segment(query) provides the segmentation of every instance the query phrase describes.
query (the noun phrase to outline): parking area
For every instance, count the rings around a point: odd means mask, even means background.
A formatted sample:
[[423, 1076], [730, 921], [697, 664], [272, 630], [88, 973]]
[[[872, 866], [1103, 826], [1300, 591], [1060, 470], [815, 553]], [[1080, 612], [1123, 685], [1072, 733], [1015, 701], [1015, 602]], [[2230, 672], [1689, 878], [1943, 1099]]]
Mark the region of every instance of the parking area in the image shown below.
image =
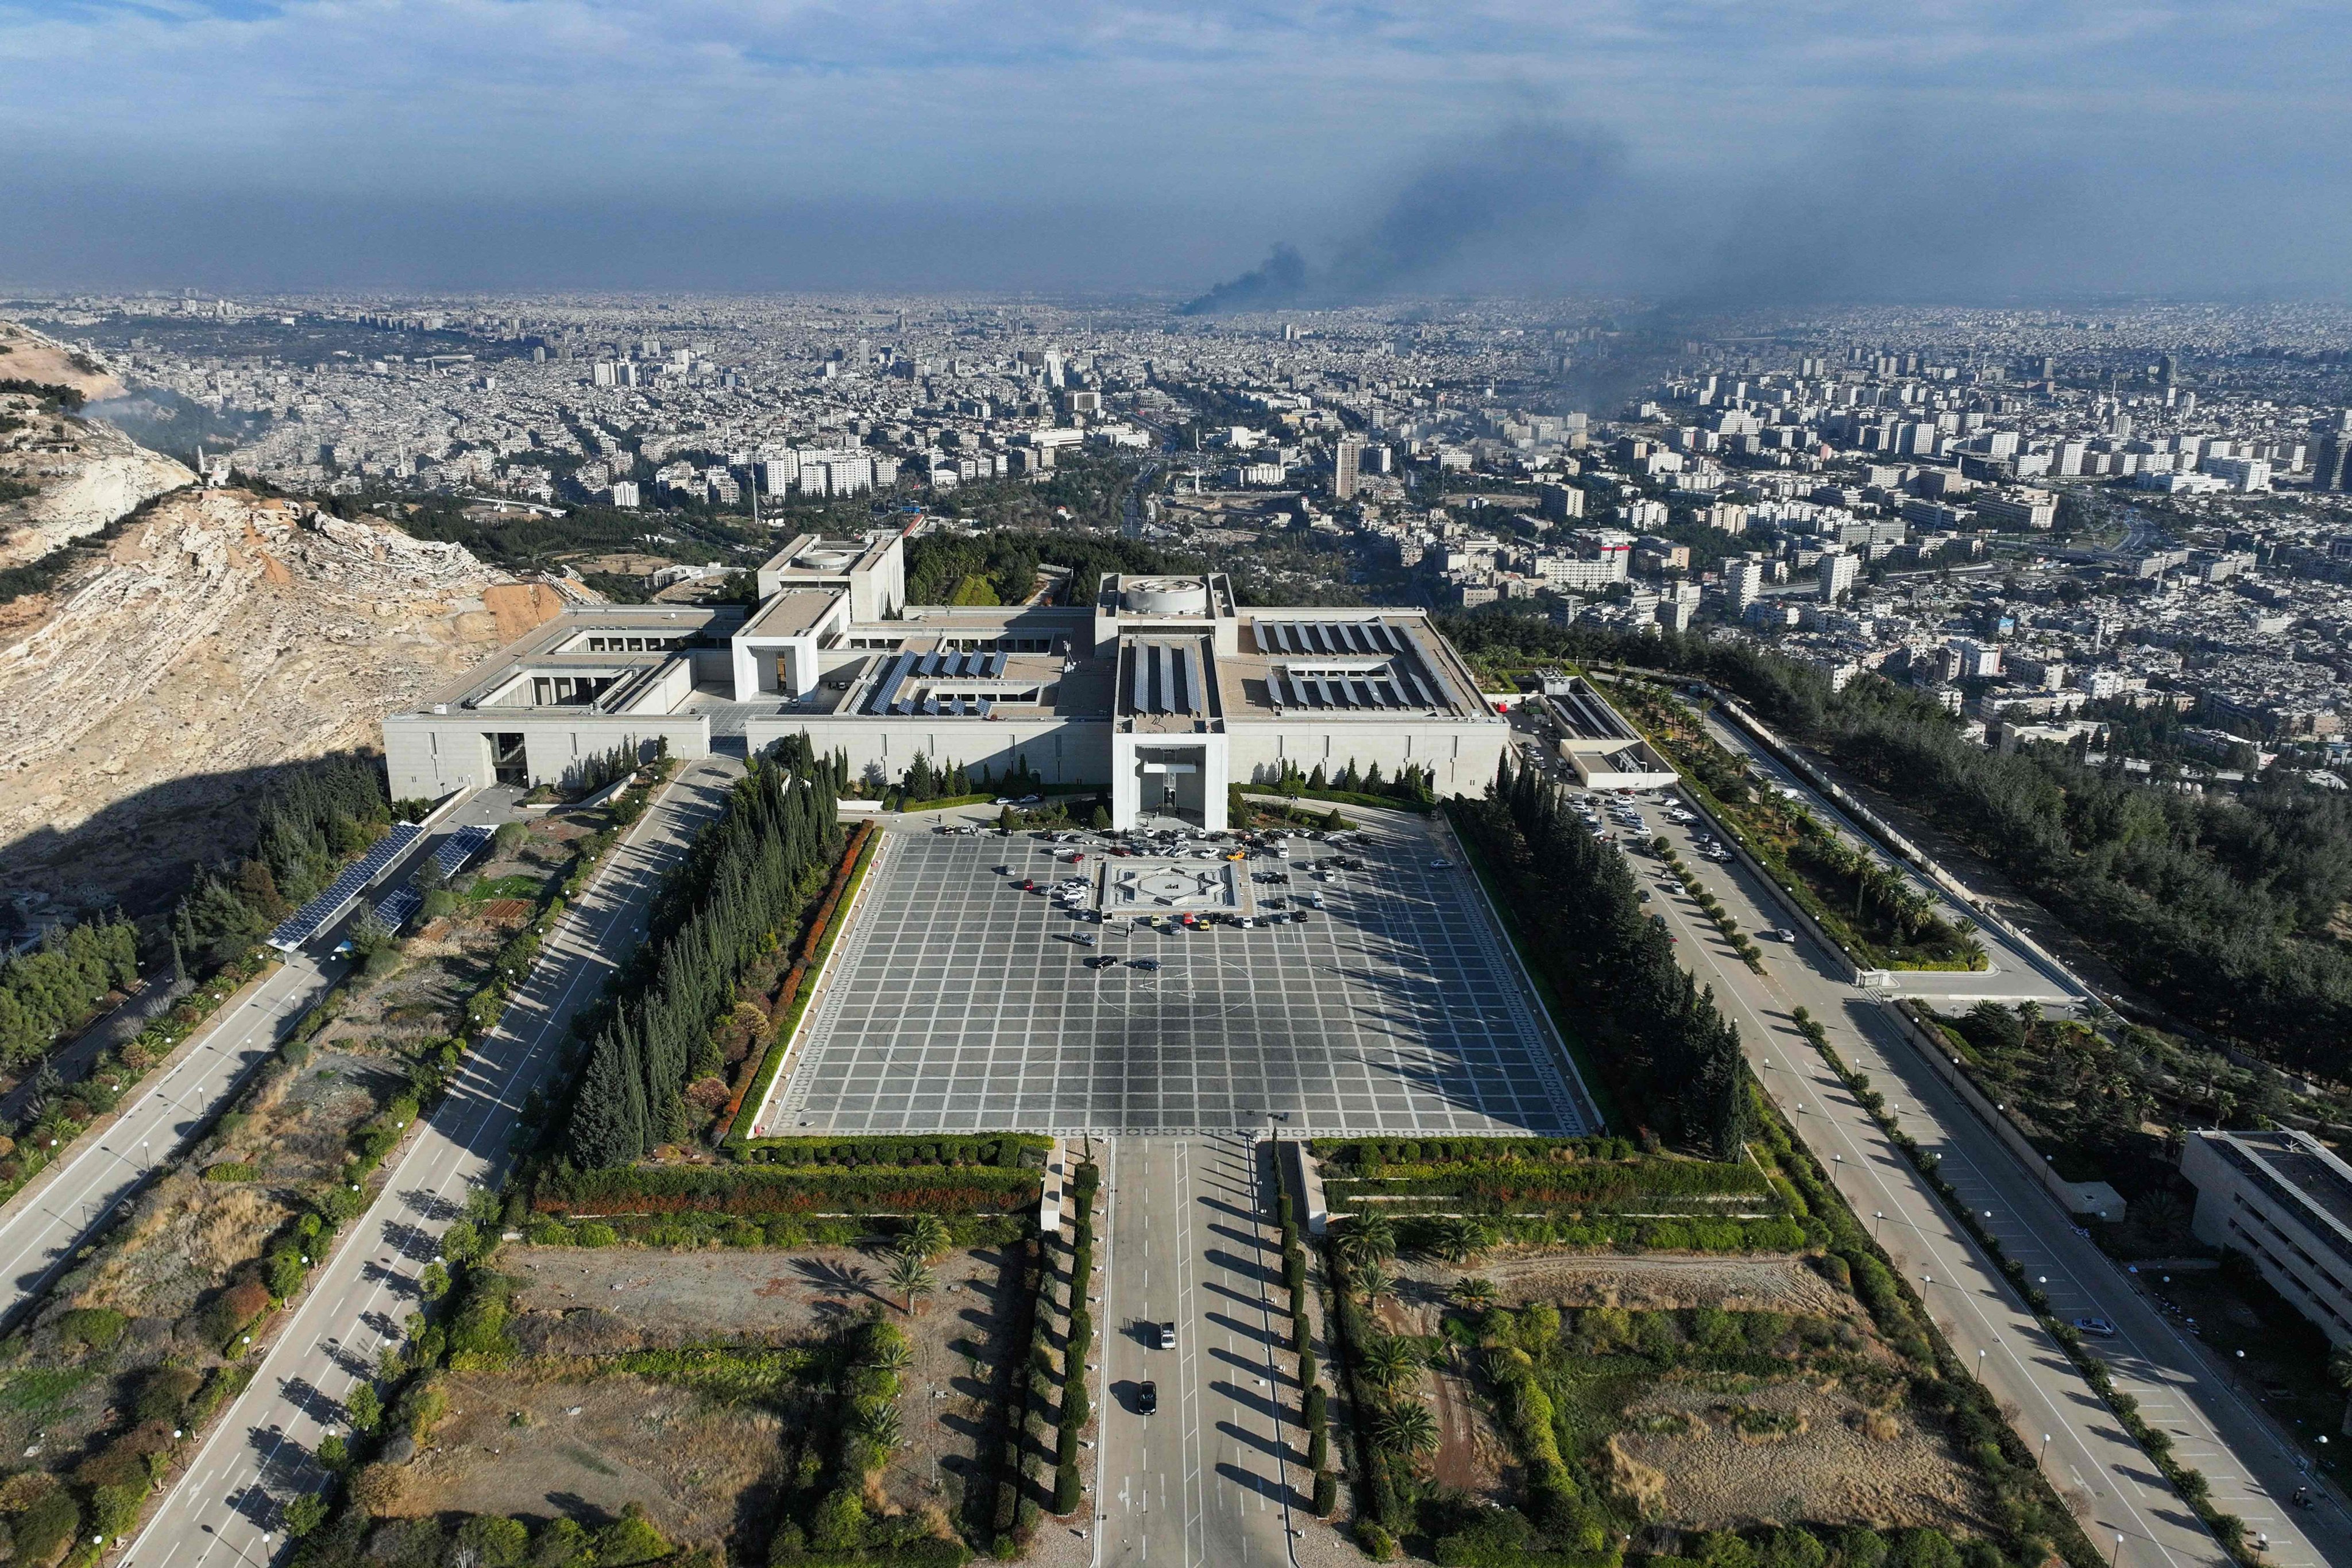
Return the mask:
[[[1301, 923], [1176, 923], [1158, 931], [1112, 909], [1100, 922], [1045, 895], [1055, 879], [1098, 868], [1098, 848], [1073, 866], [1038, 837], [952, 837], [894, 826], [787, 1076], [754, 1123], [767, 1135], [1016, 1129], [1067, 1133], [1173, 1133], [1264, 1126], [1268, 1110], [1286, 1112], [1288, 1134], [1574, 1134], [1599, 1128], [1588, 1096], [1570, 1074], [1466, 868], [1422, 821], [1401, 817], [1336, 849], [1297, 838], [1292, 862], [1253, 858], [1246, 869], [1290, 882], [1247, 882], [1254, 908], [1285, 912], [1321, 897]], [[1339, 854], [1363, 863], [1321, 880], [1299, 863]]]

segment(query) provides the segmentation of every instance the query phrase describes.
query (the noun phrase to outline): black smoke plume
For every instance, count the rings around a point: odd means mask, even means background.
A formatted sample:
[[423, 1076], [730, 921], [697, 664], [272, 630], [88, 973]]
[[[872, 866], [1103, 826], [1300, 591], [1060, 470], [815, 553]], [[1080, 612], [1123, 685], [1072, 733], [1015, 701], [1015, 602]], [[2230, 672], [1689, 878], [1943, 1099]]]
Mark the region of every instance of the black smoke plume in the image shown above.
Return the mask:
[[1574, 220], [1620, 183], [1622, 161], [1614, 142], [1552, 122], [1517, 121], [1433, 159], [1405, 180], [1370, 225], [1339, 244], [1328, 265], [1318, 268], [1289, 243], [1276, 245], [1265, 263], [1179, 307], [1181, 314], [1202, 315], [1289, 308], [1328, 308], [1383, 300], [1405, 291], [1440, 288], [1517, 247], [1572, 245]]

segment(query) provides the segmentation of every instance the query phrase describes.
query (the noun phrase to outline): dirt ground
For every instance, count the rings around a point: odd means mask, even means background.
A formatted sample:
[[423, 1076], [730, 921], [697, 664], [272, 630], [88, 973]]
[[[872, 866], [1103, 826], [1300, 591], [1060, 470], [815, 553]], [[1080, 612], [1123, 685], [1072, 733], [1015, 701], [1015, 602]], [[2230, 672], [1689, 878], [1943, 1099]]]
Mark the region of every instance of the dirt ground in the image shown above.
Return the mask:
[[[1731, 1528], [1801, 1519], [1832, 1523], [1945, 1527], [1980, 1532], [1989, 1526], [1977, 1489], [1939, 1442], [1922, 1432], [1905, 1410], [1871, 1410], [1833, 1383], [1794, 1378], [1766, 1383], [1707, 1373], [1670, 1374], [1627, 1411], [1628, 1428], [1611, 1440], [1621, 1486], [1643, 1500], [1645, 1516], [1669, 1521], [1682, 1529]], [[1755, 1426], [1793, 1426], [1796, 1430], [1742, 1432], [1734, 1421], [1744, 1411]]]
[[[608, 1354], [635, 1349], [719, 1343], [792, 1343], [820, 1335], [878, 1301], [907, 1327], [900, 1301], [881, 1281], [887, 1260], [853, 1247], [677, 1251], [624, 1247], [598, 1249], [509, 1246], [499, 1254], [498, 1269], [522, 1281], [515, 1331], [528, 1354]], [[983, 1298], [997, 1272], [995, 1255], [957, 1251], [935, 1267], [940, 1287], [909, 1326], [919, 1362], [926, 1348], [938, 1349], [941, 1366], [961, 1308]]]
[[615, 1373], [577, 1383], [478, 1373], [451, 1376], [446, 1385], [450, 1411], [436, 1431], [434, 1444], [401, 1470], [402, 1489], [393, 1513], [411, 1517], [443, 1511], [488, 1512], [545, 1521], [563, 1514], [588, 1522], [616, 1516], [628, 1502], [640, 1502], [664, 1533], [679, 1542], [720, 1540], [772, 1509], [782, 1417], [771, 1410], [720, 1406], [693, 1391]]
[[601, 1249], [508, 1246], [499, 1253], [495, 1267], [522, 1282], [509, 1331], [527, 1354], [547, 1356], [611, 1355], [635, 1350], [718, 1343], [788, 1344], [819, 1336], [877, 1304], [908, 1332], [912, 1355], [900, 1407], [908, 1443], [882, 1481], [888, 1505], [912, 1512], [935, 1504], [949, 1509], [963, 1478], [982, 1468], [977, 1447], [992, 1418], [997, 1365], [1005, 1353], [1020, 1282], [1016, 1260], [993, 1250], [954, 1251], [934, 1265], [940, 1289], [909, 1321], [882, 1281], [885, 1259], [853, 1247], [677, 1251], [621, 1247]]
[[1541, 1300], [1565, 1306], [1611, 1306], [1636, 1310], [1661, 1310], [1706, 1306], [1738, 1311], [1772, 1310], [1801, 1316], [1860, 1319], [1859, 1302], [1824, 1280], [1804, 1258], [1783, 1255], [1685, 1257], [1532, 1253], [1496, 1259], [1474, 1271], [1494, 1283], [1501, 1300], [1511, 1305]]
[[[308, 1189], [341, 1168], [350, 1131], [404, 1080], [382, 1057], [355, 1050], [321, 1050], [302, 1068], [247, 1098], [243, 1123], [225, 1122], [213, 1145], [140, 1198], [124, 1230], [73, 1299], [77, 1305], [109, 1307], [134, 1317], [180, 1318], [234, 1268], [258, 1255], [264, 1243], [303, 1205]], [[223, 1159], [256, 1164], [260, 1179], [248, 1183], [207, 1183], [200, 1173], [204, 1165]]]

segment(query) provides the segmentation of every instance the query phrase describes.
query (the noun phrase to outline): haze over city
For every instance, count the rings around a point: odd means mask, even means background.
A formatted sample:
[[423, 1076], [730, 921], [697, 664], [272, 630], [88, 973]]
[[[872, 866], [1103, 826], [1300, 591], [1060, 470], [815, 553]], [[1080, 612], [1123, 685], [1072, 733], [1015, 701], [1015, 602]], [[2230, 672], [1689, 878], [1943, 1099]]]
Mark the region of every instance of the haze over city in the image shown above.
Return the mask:
[[0, 61], [26, 86], [0, 106], [1, 192], [18, 218], [0, 237], [0, 275], [26, 282], [252, 287], [1145, 289], [1194, 295], [1293, 243], [1344, 292], [1582, 288], [1649, 296], [1977, 298], [2126, 291], [2336, 295], [2347, 229], [2346, 17], [2330, 5], [921, 5], [191, 4], [164, 7], [108, 4], [0, 6]]

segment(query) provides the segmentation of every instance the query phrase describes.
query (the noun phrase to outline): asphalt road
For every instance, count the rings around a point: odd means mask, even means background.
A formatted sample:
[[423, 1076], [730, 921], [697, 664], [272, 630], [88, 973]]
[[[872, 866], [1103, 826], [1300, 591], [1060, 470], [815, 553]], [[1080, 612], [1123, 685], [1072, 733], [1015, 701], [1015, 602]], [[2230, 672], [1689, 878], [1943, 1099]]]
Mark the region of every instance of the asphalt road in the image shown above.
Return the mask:
[[639, 823], [556, 930], [501, 1025], [467, 1060], [460, 1079], [387, 1173], [376, 1201], [315, 1274], [304, 1296], [267, 1348], [254, 1381], [226, 1412], [121, 1561], [142, 1565], [266, 1563], [286, 1543], [279, 1528], [286, 1501], [318, 1484], [311, 1454], [320, 1436], [341, 1428], [343, 1399], [415, 1308], [418, 1273], [437, 1253], [439, 1234], [463, 1212], [467, 1193], [502, 1170], [519, 1109], [561, 1052], [573, 1011], [594, 997], [604, 978], [643, 937], [649, 900], [699, 825], [716, 814], [741, 764], [714, 756], [690, 765]]
[[[116, 1207], [136, 1192], [154, 1166], [170, 1159], [238, 1092], [249, 1073], [275, 1052], [278, 1044], [347, 967], [331, 952], [355, 910], [296, 953], [200, 1030], [173, 1064], [144, 1086], [101, 1133], [83, 1139], [63, 1162], [0, 1210], [0, 1319], [14, 1312], [47, 1286], [49, 1279]], [[510, 816], [515, 792], [485, 792], [460, 805], [386, 875], [385, 885], [408, 873], [449, 829], [468, 823], [497, 824]]]
[[1948, 921], [1967, 920], [1977, 926], [1976, 937], [1985, 949], [1991, 967], [1980, 972], [1919, 972], [1896, 974], [1893, 994], [1923, 998], [2035, 1000], [2049, 1005], [2080, 1004], [2091, 992], [2063, 967], [2026, 949], [1981, 910], [1960, 908], [1948, 891], [1915, 868], [1889, 855], [1839, 808], [1733, 724], [1710, 709], [1703, 717], [1708, 734], [1735, 754], [1745, 757], [1773, 784], [1796, 792], [1814, 816], [1932, 900], [1937, 913]]
[[[1095, 1563], [1174, 1568], [1273, 1568], [1289, 1562], [1291, 1513], [1309, 1505], [1296, 1375], [1274, 1352], [1288, 1323], [1273, 1307], [1280, 1282], [1280, 1245], [1267, 1194], [1272, 1177], [1261, 1146], [1244, 1133], [1183, 1139], [1119, 1138], [1108, 1142], [1097, 1321], [1102, 1326], [1101, 1387], [1104, 1391], [1096, 1476]], [[1136, 1391], [1147, 1380], [1157, 1384], [1158, 1410], [1141, 1415]], [[1160, 1350], [1156, 1324], [1177, 1324], [1177, 1347]]]
[[[2130, 1565], [2223, 1563], [2227, 1557], [1935, 1195], [1789, 1020], [1799, 1003], [1822, 1022], [1841, 1056], [1885, 1093], [1906, 1132], [1942, 1158], [1941, 1171], [2048, 1292], [2059, 1316], [2104, 1315], [2119, 1327], [2118, 1338], [2098, 1342], [2118, 1388], [2137, 1399], [2147, 1418], [2173, 1435], [2178, 1458], [2206, 1474], [2216, 1503], [2271, 1539], [2265, 1561], [2289, 1568], [2352, 1561], [2352, 1534], [2334, 1497], [2305, 1512], [2284, 1501], [2305, 1480], [2284, 1442], [2133, 1289], [2054, 1201], [1917, 1058], [1882, 1004], [1832, 975], [1843, 973], [1810, 943], [1764, 943], [1766, 975], [1749, 972], [1686, 897], [1664, 885], [1662, 864], [1642, 855], [1634, 862], [1678, 942], [1677, 952], [1738, 1024], [1758, 1076], [1924, 1300], [1964, 1363], [1971, 1363], [2030, 1447], [2040, 1452], [2058, 1489], [2075, 1502], [2095, 1545]], [[1685, 831], [1654, 820], [1743, 929], [1769, 927], [1782, 918], [1775, 895], [1741, 868], [1696, 859]]]

